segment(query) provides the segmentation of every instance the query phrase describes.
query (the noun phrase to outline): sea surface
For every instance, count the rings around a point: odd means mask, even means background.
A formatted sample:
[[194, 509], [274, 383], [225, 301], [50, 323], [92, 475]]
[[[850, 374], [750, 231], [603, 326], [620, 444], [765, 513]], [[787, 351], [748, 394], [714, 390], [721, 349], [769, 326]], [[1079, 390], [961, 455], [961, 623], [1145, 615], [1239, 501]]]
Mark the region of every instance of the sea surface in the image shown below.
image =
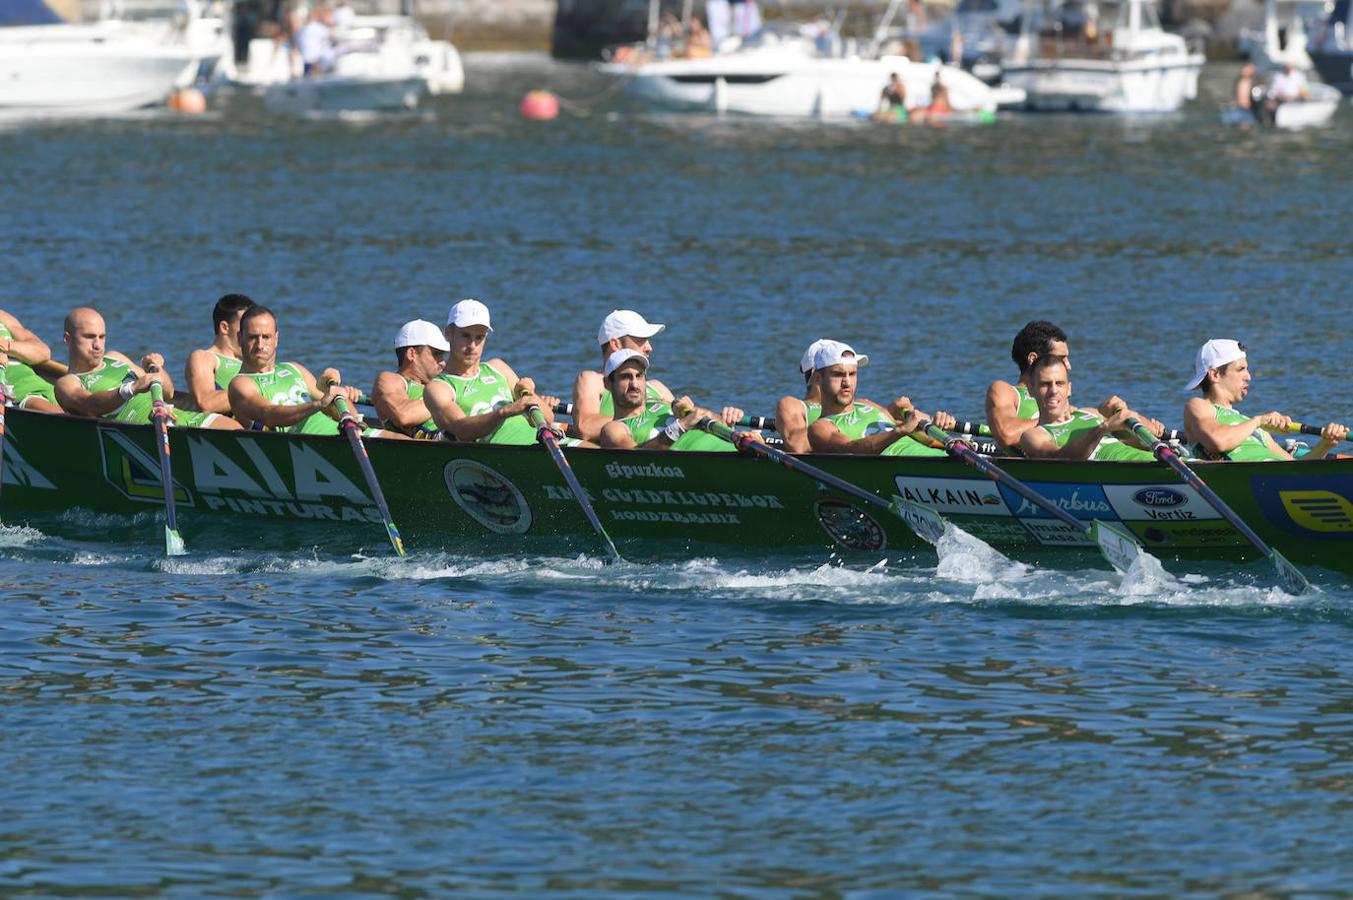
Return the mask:
[[[7, 518], [0, 535], [0, 896], [748, 896], [1338, 896], [1353, 884], [1353, 586], [1347, 576], [1312, 571], [1318, 592], [1291, 598], [1261, 568], [1192, 564], [1120, 578], [1088, 561], [1052, 569], [1000, 558], [953, 537], [936, 553], [860, 559], [731, 556], [605, 567], [597, 557], [423, 552], [406, 559], [262, 545], [242, 531], [235, 551], [162, 560], [151, 528], [109, 522], [103, 542], [38, 531]], [[469, 57], [467, 94], [433, 101], [421, 114], [356, 121], [272, 119], [254, 97], [216, 98], [205, 117], [144, 114], [103, 121], [11, 124], [0, 129], [0, 302], [60, 351], [63, 313], [86, 303], [105, 313], [112, 348], [165, 353], [172, 371], [210, 338], [210, 308], [220, 294], [240, 290], [278, 311], [283, 355], [367, 385], [390, 361], [395, 328], [473, 295], [493, 310], [490, 351], [560, 396], [598, 355], [594, 329], [612, 307], [631, 307], [668, 326], [656, 342], [654, 375], [702, 402], [769, 414], [777, 397], [801, 388], [796, 361], [813, 338], [838, 337], [870, 356], [860, 393], [979, 419], [987, 382], [1014, 376], [1009, 340], [1029, 318], [1052, 318], [1071, 334], [1076, 399], [1092, 403], [1111, 393], [1174, 425], [1198, 344], [1214, 336], [1245, 341], [1256, 377], [1246, 406], [1317, 422], [1346, 419], [1353, 113], [1345, 104], [1329, 127], [1289, 135], [1223, 128], [1216, 115], [1234, 68], [1208, 68], [1200, 99], [1179, 115], [1140, 119], [1002, 116], [992, 125], [936, 128], [754, 121], [651, 112], [625, 99], [595, 73], [531, 57]], [[566, 113], [552, 124], [520, 121], [515, 104], [536, 86], [562, 94]]]

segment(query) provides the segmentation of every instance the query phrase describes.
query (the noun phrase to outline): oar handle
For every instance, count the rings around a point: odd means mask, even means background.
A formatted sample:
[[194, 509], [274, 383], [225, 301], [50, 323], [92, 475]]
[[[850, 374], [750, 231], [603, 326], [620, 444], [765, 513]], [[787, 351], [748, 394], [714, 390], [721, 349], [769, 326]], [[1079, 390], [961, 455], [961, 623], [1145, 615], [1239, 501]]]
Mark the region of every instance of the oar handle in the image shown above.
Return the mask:
[[[152, 400], [152, 415], [158, 417], [166, 417], [168, 413], [163, 395], [163, 387], [161, 383], [157, 381], [153, 381], [150, 385], [149, 390]], [[161, 371], [158, 366], [151, 366], [147, 368], [147, 372], [154, 373]]]
[[341, 426], [361, 429], [361, 422], [359, 418], [349, 407], [345, 398], [339, 395], [332, 403], [338, 410], [340, 414], [339, 422]]
[[1285, 428], [1267, 428], [1265, 429], [1275, 433], [1286, 434], [1294, 434], [1298, 433], [1308, 435], [1317, 436], [1321, 436], [1323, 431], [1322, 427], [1297, 422], [1293, 422]]
[[[776, 423], [773, 417], [745, 415], [736, 423], [741, 427], [772, 431], [776, 430]], [[560, 402], [553, 407], [554, 415], [572, 417], [574, 412], [574, 404], [570, 402]]]

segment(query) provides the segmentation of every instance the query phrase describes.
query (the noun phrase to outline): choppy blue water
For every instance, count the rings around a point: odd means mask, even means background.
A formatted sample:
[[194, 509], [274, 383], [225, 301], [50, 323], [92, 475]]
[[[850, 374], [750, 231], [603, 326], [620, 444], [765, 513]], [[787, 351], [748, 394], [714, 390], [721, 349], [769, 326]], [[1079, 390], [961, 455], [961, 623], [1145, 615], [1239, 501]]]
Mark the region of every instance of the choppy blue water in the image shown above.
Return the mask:
[[[0, 532], [0, 734], [0, 893], [47, 895], [721, 894], [743, 895], [1343, 893], [1353, 868], [1343, 835], [1353, 818], [1353, 681], [1348, 655], [1353, 593], [1343, 577], [1316, 572], [1321, 592], [1298, 599], [1273, 590], [1261, 571], [1202, 564], [1120, 580], [1101, 568], [1048, 570], [988, 557], [967, 547], [844, 567], [827, 558], [706, 559], [604, 568], [597, 559], [422, 554], [405, 561], [257, 548], [164, 562], [151, 539], [125, 527], [96, 544], [9, 525]], [[872, 355], [861, 387], [977, 418], [986, 382], [1010, 374], [1009, 338], [1027, 318], [1052, 317], [1072, 333], [1078, 397], [1117, 392], [1164, 420], [1177, 419], [1194, 348], [1209, 336], [1235, 336], [1249, 344], [1257, 376], [1249, 403], [1315, 420], [1343, 418], [1350, 111], [1328, 128], [1291, 136], [1224, 131], [1213, 116], [1228, 73], [1209, 72], [1203, 99], [1186, 114], [1149, 121], [1044, 117], [938, 130], [744, 122], [650, 114], [612, 96], [549, 126], [517, 122], [513, 104], [527, 88], [547, 84], [577, 99], [606, 87], [587, 72], [528, 61], [470, 60], [470, 94], [434, 103], [431, 116], [357, 124], [268, 120], [247, 102], [197, 121], [158, 116], [0, 131], [0, 303], [58, 346], [64, 310], [88, 302], [105, 312], [114, 348], [164, 351], [174, 368], [209, 336], [209, 308], [219, 294], [240, 289], [279, 310], [284, 355], [370, 381], [398, 324], [474, 294], [494, 309], [494, 350], [559, 393], [595, 355], [595, 324], [615, 305], [670, 323], [654, 357], [660, 377], [699, 399], [762, 411], [795, 385], [802, 345], [826, 334]]]

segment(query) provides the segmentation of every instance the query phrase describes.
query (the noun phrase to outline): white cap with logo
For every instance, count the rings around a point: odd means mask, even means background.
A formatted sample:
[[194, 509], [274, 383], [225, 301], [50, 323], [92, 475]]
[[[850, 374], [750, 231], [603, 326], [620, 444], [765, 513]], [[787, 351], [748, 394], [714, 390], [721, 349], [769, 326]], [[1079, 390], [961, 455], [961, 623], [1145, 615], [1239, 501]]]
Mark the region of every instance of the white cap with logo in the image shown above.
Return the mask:
[[447, 324], [459, 328], [463, 328], [473, 325], [482, 325], [492, 332], [488, 308], [479, 300], [466, 298], [458, 302], [451, 308], [448, 318]]
[[646, 371], [649, 366], [648, 358], [638, 351], [626, 348], [613, 352], [607, 359], [603, 370], [604, 377], [608, 377], [628, 361], [638, 360], [640, 371]]
[[644, 339], [652, 337], [665, 329], [665, 324], [648, 323], [640, 314], [631, 310], [613, 310], [603, 321], [598, 334], [599, 345], [604, 345], [611, 340], [627, 336]]
[[825, 343], [830, 343], [825, 339], [819, 338], [809, 345], [801, 358], [800, 369], [801, 373], [806, 375], [814, 371], [814, 359], [819, 348]]
[[406, 323], [398, 331], [394, 340], [394, 348], [399, 349], [407, 347], [428, 346], [436, 350], [445, 352], [449, 351], [450, 347], [441, 330], [430, 321], [417, 319]]
[[868, 355], [857, 354], [848, 344], [831, 340], [821, 340], [815, 353], [813, 361], [813, 369], [818, 370], [827, 368], [840, 363], [853, 363], [860, 367], [868, 364]]
[[1237, 341], [1229, 339], [1212, 339], [1203, 344], [1197, 352], [1195, 360], [1195, 374], [1184, 390], [1190, 391], [1197, 388], [1203, 381], [1210, 369], [1220, 367], [1245, 357], [1246, 352]]

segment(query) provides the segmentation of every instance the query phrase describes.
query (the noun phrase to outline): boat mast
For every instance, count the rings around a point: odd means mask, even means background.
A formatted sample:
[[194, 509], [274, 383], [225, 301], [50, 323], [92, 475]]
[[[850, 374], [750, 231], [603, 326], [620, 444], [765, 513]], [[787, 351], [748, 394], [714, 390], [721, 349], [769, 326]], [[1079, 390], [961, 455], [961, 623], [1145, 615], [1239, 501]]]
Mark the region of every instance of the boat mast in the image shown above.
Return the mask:
[[885, 40], [887, 31], [901, 5], [904, 0], [890, 0], [889, 5], [877, 24], [866, 54], [870, 58], [877, 58], [879, 50]]
[[647, 48], [651, 51], [655, 49], [657, 44], [658, 28], [660, 17], [660, 10], [661, 0], [650, 0], [648, 10], [647, 34], [646, 43]]

